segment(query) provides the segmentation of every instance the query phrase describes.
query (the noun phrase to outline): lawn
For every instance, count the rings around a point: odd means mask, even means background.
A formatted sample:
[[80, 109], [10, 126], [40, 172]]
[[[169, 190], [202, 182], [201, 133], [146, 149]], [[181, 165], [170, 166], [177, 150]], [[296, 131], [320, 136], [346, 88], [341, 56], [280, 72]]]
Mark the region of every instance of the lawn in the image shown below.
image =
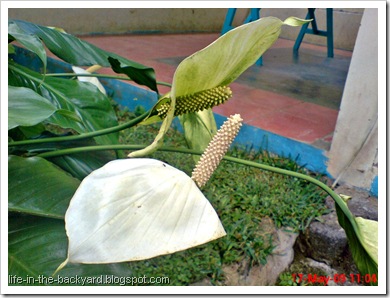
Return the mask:
[[[278, 174], [268, 172], [223, 160], [220, 165], [202, 191], [216, 210], [227, 232], [227, 236], [206, 244], [184, 251], [143, 261], [130, 262], [131, 276], [168, 276], [170, 280], [169, 285], [187, 285], [208, 278], [214, 285], [222, 284], [224, 280], [222, 266], [234, 263], [245, 262], [251, 266], [266, 263], [267, 256], [272, 253], [274, 247], [269, 226], [270, 219], [277, 228], [291, 227], [297, 232], [304, 230], [313, 219], [325, 213], [327, 209], [324, 204], [327, 194], [314, 185], [303, 180]], [[306, 170], [298, 165], [291, 159], [274, 156], [263, 150], [255, 151], [250, 148], [232, 147], [227, 155], [303, 173], [308, 174]], [[140, 126], [121, 132], [120, 139], [121, 144], [149, 144], [157, 134], [159, 125]], [[191, 156], [186, 154], [167, 152], [158, 152], [149, 157], [161, 160], [185, 172], [190, 176], [195, 164]], [[184, 136], [176, 128], [171, 128], [165, 138], [165, 145], [172, 147], [186, 147]], [[124, 122], [143, 112], [140, 106], [134, 113], [116, 108], [119, 121]], [[321, 179], [317, 174], [315, 177]]]

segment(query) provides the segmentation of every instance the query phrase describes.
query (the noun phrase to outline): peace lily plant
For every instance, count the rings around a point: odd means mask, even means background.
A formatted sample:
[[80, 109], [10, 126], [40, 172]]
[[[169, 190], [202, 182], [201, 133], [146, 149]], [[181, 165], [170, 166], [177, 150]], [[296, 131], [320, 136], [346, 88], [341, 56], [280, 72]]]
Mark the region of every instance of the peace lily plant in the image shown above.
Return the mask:
[[[79, 66], [94, 65], [112, 68], [115, 72], [125, 74], [132, 80], [158, 92], [153, 69], [95, 47], [57, 29], [14, 20], [9, 21], [9, 42], [16, 41], [37, 55], [43, 66], [43, 75], [18, 64], [15, 48], [10, 44], [9, 77], [9, 178], [10, 248], [9, 271], [20, 274], [25, 273], [23, 263], [35, 266], [36, 274], [50, 274], [27, 250], [18, 251], [13, 243], [32, 245], [21, 232], [21, 225], [40, 225], [46, 229], [47, 250], [54, 251], [53, 245], [58, 244], [47, 235], [60, 229], [57, 222], [50, 226], [28, 217], [19, 218], [15, 214], [19, 213], [43, 217], [64, 219], [68, 242], [67, 257], [54, 272], [66, 271], [70, 264], [111, 264], [146, 259], [187, 249], [227, 235], [213, 207], [201, 191], [221, 159], [307, 180], [324, 189], [335, 200], [340, 224], [346, 231], [355, 262], [362, 273], [376, 273], [378, 261], [377, 248], [377, 223], [353, 216], [342, 198], [321, 182], [309, 176], [227, 156], [226, 151], [238, 132], [242, 122], [239, 114], [231, 115], [218, 132], [211, 108], [228, 100], [232, 95], [229, 85], [259, 58], [278, 38], [283, 25], [300, 26], [308, 21], [290, 17], [283, 22], [277, 18], [267, 17], [233, 29], [205, 48], [182, 61], [175, 71], [170, 92], [160, 97], [153, 108], [128, 123], [118, 125], [105, 94], [87, 82], [62, 79], [57, 76], [100, 77], [75, 68], [72, 74], [47, 74], [46, 54], [42, 42], [56, 55], [70, 64]], [[137, 125], [146, 125], [162, 121], [161, 128], [153, 143], [146, 147], [133, 145], [118, 144], [118, 131]], [[183, 172], [161, 161], [144, 157], [157, 150], [173, 151], [193, 154], [198, 163], [190, 177]], [[163, 146], [163, 139], [175, 116], [179, 117], [190, 149], [168, 148]], [[71, 128], [75, 133], [68, 135], [44, 134], [46, 124], [53, 124], [65, 129]], [[42, 178], [55, 188], [58, 201], [45, 205], [48, 193], [42, 187]], [[130, 156], [108, 156], [103, 150], [119, 150], [132, 149]], [[43, 173], [39, 178], [32, 174], [36, 171]], [[83, 51], [82, 58], [74, 50]], [[37, 237], [42, 235], [36, 230]]]

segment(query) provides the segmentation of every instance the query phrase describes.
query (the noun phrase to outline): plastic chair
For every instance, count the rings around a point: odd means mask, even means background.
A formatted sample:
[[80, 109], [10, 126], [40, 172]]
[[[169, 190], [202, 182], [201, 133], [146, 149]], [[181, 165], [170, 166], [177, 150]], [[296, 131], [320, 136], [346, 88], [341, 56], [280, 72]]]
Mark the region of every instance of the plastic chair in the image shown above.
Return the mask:
[[[303, 25], [297, 38], [294, 45], [293, 50], [294, 54], [297, 55], [301, 44], [305, 34], [312, 34], [327, 37], [327, 50], [328, 57], [334, 57], [333, 32], [333, 8], [326, 8], [327, 20], [327, 31], [319, 30], [317, 24], [315, 14], [315, 8], [308, 8], [308, 12], [305, 19], [313, 19], [310, 23]], [[235, 15], [237, 8], [229, 8], [226, 15], [221, 34], [224, 34], [234, 28], [232, 25]], [[251, 8], [248, 15], [244, 21], [244, 24], [254, 21], [260, 18], [260, 12], [261, 8]], [[261, 56], [255, 64], [260, 66], [263, 65], [263, 60]], [[309, 24], [311, 24], [312, 28], [308, 28]]]
[[[311, 22], [303, 25], [297, 38], [293, 48], [294, 54], [298, 54], [298, 51], [305, 34], [311, 34], [316, 35], [323, 36], [327, 37], [327, 53], [328, 57], [334, 57], [333, 31], [333, 8], [326, 8], [326, 31], [318, 29], [316, 21], [315, 12], [315, 8], [309, 8], [305, 19], [312, 19]], [[308, 28], [309, 24], [311, 24], [312, 28]]]

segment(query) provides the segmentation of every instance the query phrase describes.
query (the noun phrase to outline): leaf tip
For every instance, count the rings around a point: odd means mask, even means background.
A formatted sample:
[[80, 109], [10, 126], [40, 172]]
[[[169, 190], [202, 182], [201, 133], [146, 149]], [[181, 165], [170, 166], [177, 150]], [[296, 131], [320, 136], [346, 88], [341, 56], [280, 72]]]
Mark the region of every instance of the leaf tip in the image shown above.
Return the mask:
[[59, 265], [59, 266], [52, 275], [53, 278], [60, 270], [61, 270], [67, 265], [69, 258], [67, 258], [64, 262]]
[[291, 26], [301, 26], [308, 23], [312, 21], [314, 19], [307, 19], [309, 20], [301, 19], [296, 17], [290, 16], [292, 17], [288, 17], [283, 23], [283, 24]]

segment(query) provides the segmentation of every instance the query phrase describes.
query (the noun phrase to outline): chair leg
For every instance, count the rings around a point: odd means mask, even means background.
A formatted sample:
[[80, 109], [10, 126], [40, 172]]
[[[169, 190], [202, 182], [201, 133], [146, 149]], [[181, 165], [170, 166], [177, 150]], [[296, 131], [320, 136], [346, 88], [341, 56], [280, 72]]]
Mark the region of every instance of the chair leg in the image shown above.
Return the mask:
[[[293, 50], [294, 54], [297, 55], [301, 44], [303, 40], [305, 34], [309, 25], [309, 23], [305, 23], [307, 24], [302, 25], [302, 27], [296, 40], [294, 45]], [[306, 19], [312, 18], [312, 14], [311, 14], [310, 10], [309, 10], [305, 18]], [[313, 19], [314, 21], [314, 18]]]
[[232, 29], [233, 29], [232, 24], [235, 14], [237, 9], [235, 8], [229, 8], [226, 15], [222, 30], [221, 35], [223, 35], [224, 34]]
[[250, 8], [250, 12], [251, 20], [249, 21], [254, 21], [259, 19], [260, 17], [260, 10], [262, 9], [258, 8], [252, 8], [251, 10]]
[[314, 12], [315, 12], [315, 8], [309, 8], [305, 19], [312, 19], [311, 24], [313, 29], [308, 29], [309, 23], [304, 24], [301, 29], [294, 45], [293, 50], [294, 55], [297, 56], [298, 54], [299, 48], [306, 33], [311, 34], [322, 36], [326, 36], [327, 40], [327, 56], [331, 58], [334, 57], [333, 31], [333, 8], [326, 8], [326, 22], [327, 26], [326, 31], [318, 30], [318, 29]]
[[334, 53], [333, 34], [333, 9], [331, 8], [327, 8], [327, 39], [328, 57], [332, 58], [334, 57]]
[[[259, 19], [260, 19], [260, 11], [261, 9], [259, 8], [255, 8], [257, 9], [251, 9], [251, 10], [250, 14], [252, 19], [251, 21], [253, 21]], [[263, 58], [262, 56], [256, 61], [256, 65], [261, 66], [263, 65]]]

